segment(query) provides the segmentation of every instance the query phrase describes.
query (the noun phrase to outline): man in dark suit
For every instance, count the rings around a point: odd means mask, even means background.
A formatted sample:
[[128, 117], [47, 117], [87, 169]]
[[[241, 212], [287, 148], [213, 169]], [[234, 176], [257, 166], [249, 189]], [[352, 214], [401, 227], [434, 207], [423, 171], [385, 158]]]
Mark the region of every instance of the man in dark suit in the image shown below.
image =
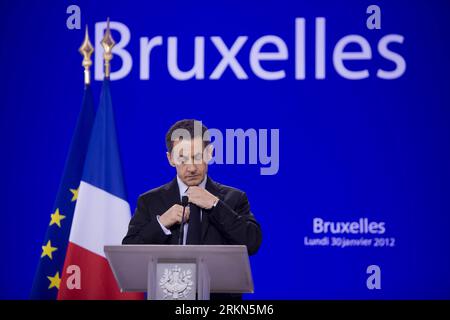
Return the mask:
[[[229, 245], [246, 245], [250, 255], [256, 253], [261, 243], [262, 237], [260, 226], [251, 212], [250, 207], [246, 194], [238, 189], [217, 183], [207, 176], [208, 163], [212, 156], [213, 150], [206, 127], [196, 120], [180, 120], [171, 127], [166, 135], [167, 157], [170, 165], [176, 168], [177, 177], [170, 182], [164, 185], [146, 192], [139, 197], [137, 207], [134, 215], [130, 222], [128, 232], [123, 240], [123, 244], [178, 244], [181, 238], [184, 244]], [[189, 206], [185, 209], [183, 234], [180, 238], [183, 208], [181, 204], [181, 198], [185, 194], [189, 200]]]

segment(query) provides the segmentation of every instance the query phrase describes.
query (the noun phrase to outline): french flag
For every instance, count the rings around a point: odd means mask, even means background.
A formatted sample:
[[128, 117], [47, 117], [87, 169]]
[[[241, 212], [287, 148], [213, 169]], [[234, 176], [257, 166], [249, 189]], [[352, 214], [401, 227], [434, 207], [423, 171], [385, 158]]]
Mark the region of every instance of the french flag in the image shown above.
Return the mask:
[[58, 300], [69, 299], [83, 300], [88, 299], [99, 299], [103, 300], [120, 299], [143, 299], [143, 293], [121, 293], [104, 254], [104, 246], [121, 244], [122, 239], [126, 233], [131, 214], [126, 195], [116, 134], [115, 122], [111, 100], [109, 79], [104, 79], [99, 107], [97, 112], [87, 153], [76, 204], [70, 233], [68, 246], [58, 296]]

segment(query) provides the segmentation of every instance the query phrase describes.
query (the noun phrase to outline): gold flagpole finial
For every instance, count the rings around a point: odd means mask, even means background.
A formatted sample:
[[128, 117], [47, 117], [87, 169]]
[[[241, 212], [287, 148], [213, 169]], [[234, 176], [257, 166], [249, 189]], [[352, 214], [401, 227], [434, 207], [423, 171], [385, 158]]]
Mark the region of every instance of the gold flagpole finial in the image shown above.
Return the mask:
[[89, 85], [90, 83], [90, 67], [92, 64], [91, 56], [94, 51], [94, 49], [89, 39], [88, 28], [87, 24], [86, 26], [85, 37], [83, 42], [79, 49], [79, 51], [84, 58], [83, 57], [82, 65], [84, 68], [84, 81], [85, 85]]
[[109, 16], [107, 19], [107, 27], [103, 38], [101, 42], [102, 45], [104, 49], [104, 55], [105, 65], [104, 63], [105, 71], [105, 77], [109, 79], [110, 73], [110, 60], [111, 62], [113, 56], [112, 54], [112, 50], [115, 44], [116, 44], [113, 38], [112, 37], [109, 22]]

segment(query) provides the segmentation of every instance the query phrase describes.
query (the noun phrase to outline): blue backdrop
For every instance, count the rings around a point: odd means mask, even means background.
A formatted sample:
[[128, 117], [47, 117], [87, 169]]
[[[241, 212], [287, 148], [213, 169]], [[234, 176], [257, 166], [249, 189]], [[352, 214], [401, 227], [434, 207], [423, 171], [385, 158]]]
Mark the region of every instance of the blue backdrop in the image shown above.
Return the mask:
[[[210, 174], [213, 179], [246, 191], [253, 211], [262, 226], [264, 239], [261, 249], [251, 260], [256, 292], [246, 298], [272, 299], [423, 298], [450, 298], [450, 67], [450, 7], [448, 1], [233, 1], [214, 2], [182, 1], [33, 1], [1, 0], [0, 5], [0, 138], [1, 152], [0, 215], [1, 229], [0, 298], [28, 298], [31, 285], [82, 98], [83, 78], [80, 55], [77, 51], [88, 23], [93, 41], [95, 24], [106, 19], [123, 23], [132, 35], [126, 49], [132, 57], [133, 65], [128, 75], [110, 84], [130, 206], [134, 209], [138, 195], [173, 178], [175, 173], [166, 161], [164, 135], [171, 123], [183, 118], [199, 118], [209, 127], [221, 129], [279, 129], [279, 171], [274, 175], [260, 175], [261, 165], [211, 165]], [[285, 42], [289, 52], [288, 60], [267, 61], [260, 64], [267, 70], [286, 70], [285, 78], [278, 80], [265, 80], [255, 75], [248, 61], [253, 42], [264, 35], [276, 35]], [[352, 34], [361, 35], [370, 44], [372, 59], [345, 62], [345, 66], [352, 70], [368, 69], [369, 77], [361, 80], [347, 80], [334, 67], [333, 50], [339, 39]], [[167, 39], [170, 35], [178, 37], [180, 69], [187, 70], [193, 65], [194, 37], [205, 36], [205, 79], [175, 80], [167, 70]], [[229, 67], [218, 81], [208, 77], [222, 57], [210, 40], [210, 36], [220, 36], [229, 48], [239, 35], [249, 38], [236, 57], [248, 76], [248, 80], [239, 80]], [[364, 218], [384, 225], [385, 233], [314, 233], [314, 218], [332, 222], [356, 222]], [[379, 79], [377, 69], [394, 70], [397, 64], [379, 54], [378, 41], [389, 34], [402, 35], [405, 41], [388, 46], [407, 63], [404, 73], [392, 80]], [[326, 18], [325, 58], [326, 74], [324, 79], [315, 79], [315, 20], [318, 16]], [[295, 18], [305, 18], [306, 78], [295, 79]], [[162, 36], [164, 43], [151, 54], [150, 80], [140, 80], [140, 38]], [[310, 240], [326, 237], [336, 245], [344, 238], [369, 239], [371, 246], [311, 245]], [[381, 29], [371, 30], [366, 27], [367, 6], [377, 4], [381, 10]], [[67, 29], [67, 7], [74, 4], [80, 7], [82, 29]], [[366, 284], [369, 265], [378, 265], [381, 271], [381, 289], [369, 290]], [[101, 83], [93, 80], [93, 89], [98, 102]], [[112, 71], [121, 69], [121, 59], [114, 57]], [[362, 49], [349, 45], [347, 51]], [[263, 51], [275, 50], [269, 44]], [[119, 41], [120, 33], [113, 34]]]

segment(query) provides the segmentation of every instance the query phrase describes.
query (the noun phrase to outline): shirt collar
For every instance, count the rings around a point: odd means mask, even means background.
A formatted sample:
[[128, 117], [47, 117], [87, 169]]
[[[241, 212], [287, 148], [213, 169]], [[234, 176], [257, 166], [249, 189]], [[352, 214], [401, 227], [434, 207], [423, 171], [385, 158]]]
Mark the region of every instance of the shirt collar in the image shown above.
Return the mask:
[[[186, 192], [188, 188], [188, 186], [177, 176], [177, 181], [179, 189], [180, 195], [181, 198]], [[205, 189], [207, 180], [207, 176], [206, 174], [203, 180], [198, 186], [204, 189]]]

